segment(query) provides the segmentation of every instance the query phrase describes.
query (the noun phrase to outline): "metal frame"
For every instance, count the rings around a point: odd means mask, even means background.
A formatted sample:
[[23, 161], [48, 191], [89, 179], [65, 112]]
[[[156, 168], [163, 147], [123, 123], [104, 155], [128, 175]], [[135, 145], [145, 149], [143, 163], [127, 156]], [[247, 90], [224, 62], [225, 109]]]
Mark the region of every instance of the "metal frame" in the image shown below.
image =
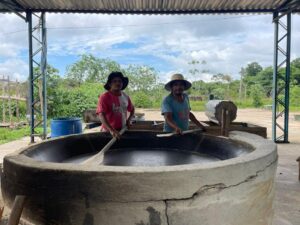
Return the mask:
[[[272, 120], [273, 120], [272, 127], [272, 137], [274, 142], [281, 143], [289, 143], [288, 138], [289, 109], [289, 99], [290, 77], [290, 59], [291, 37], [291, 13], [280, 13], [276, 12], [273, 14], [274, 30], [274, 55], [273, 78], [273, 104], [272, 111], [273, 109]], [[284, 76], [281, 76], [279, 71], [282, 67], [285, 72]]]
[[[38, 14], [28, 11], [26, 14], [28, 25], [29, 54], [29, 86], [30, 108], [31, 108], [30, 115], [30, 120], [31, 130], [30, 134], [31, 138], [31, 143], [33, 143], [35, 136], [42, 136], [42, 138], [45, 139], [47, 135], [47, 104], [46, 97], [47, 99], [46, 86], [46, 78], [47, 56], [46, 21], [44, 12]], [[43, 133], [41, 135], [36, 132], [36, 128], [42, 125], [43, 129]], [[33, 27], [33, 18], [35, 18], [37, 23]], [[37, 67], [41, 70], [37, 71], [34, 71], [34, 67]], [[40, 109], [37, 108], [40, 107]]]
[[[58, 13], [73, 13], [94, 14], [123, 14], [144, 15], [170, 15], [189, 14], [187, 15], [196, 14], [227, 14], [248, 13], [273, 13], [275, 9], [236, 9], [238, 10], [233, 9], [223, 10], [219, 9], [215, 10], [179, 10], [181, 11], [173, 10], [162, 10], [158, 11], [144, 10], [135, 11], [129, 10], [109, 10], [105, 9], [97, 10], [84, 10], [70, 9], [66, 10], [52, 9], [45, 9], [41, 10], [37, 9], [32, 9], [32, 12], [37, 12]], [[293, 9], [293, 12], [298, 13], [300, 13], [300, 9], [296, 8], [297, 9]], [[0, 10], [0, 13], [5, 12], [4, 10]], [[298, 5], [294, 6], [298, 8]]]
[[25, 20], [26, 20], [26, 17], [24, 15], [20, 14], [26, 10], [14, 0], [1, 0], [0, 3], [0, 5], [4, 6], [8, 11], [13, 12], [20, 17]]

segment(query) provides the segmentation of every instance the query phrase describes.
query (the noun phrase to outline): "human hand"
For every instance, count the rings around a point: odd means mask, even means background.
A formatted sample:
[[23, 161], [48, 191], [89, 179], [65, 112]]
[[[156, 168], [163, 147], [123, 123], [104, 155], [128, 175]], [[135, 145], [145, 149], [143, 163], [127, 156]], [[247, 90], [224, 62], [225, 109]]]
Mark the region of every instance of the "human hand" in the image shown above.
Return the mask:
[[120, 134], [117, 130], [113, 129], [112, 129], [109, 131], [111, 135], [115, 138], [120, 139], [121, 135]]
[[127, 128], [129, 129], [131, 126], [131, 121], [129, 120], [127, 120], [126, 123]]
[[203, 130], [201, 131], [206, 131], [206, 128], [205, 127], [201, 125], [202, 126], [198, 126]]
[[181, 135], [182, 134], [182, 130], [180, 128], [176, 127], [175, 132], [177, 134]]

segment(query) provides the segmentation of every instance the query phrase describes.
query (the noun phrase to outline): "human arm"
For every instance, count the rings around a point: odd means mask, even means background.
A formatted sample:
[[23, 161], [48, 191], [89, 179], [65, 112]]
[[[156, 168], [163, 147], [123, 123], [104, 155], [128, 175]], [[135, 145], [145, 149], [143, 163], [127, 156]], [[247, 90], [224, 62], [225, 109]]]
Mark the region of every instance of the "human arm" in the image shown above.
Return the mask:
[[162, 114], [164, 117], [165, 121], [169, 126], [171, 128], [175, 131], [175, 133], [181, 134], [182, 132], [182, 131], [177, 125], [174, 121], [172, 115], [173, 110], [171, 104], [169, 97], [168, 96], [164, 98], [161, 106], [161, 110]]
[[105, 113], [106, 112], [101, 112], [100, 114], [99, 112], [99, 117], [102, 124], [103, 124], [113, 137], [115, 137], [119, 139], [120, 137], [120, 135], [118, 131], [111, 126], [107, 120]]
[[132, 118], [134, 115], [135, 110], [133, 106], [132, 112], [131, 110], [128, 118], [126, 122], [126, 123], [128, 129], [131, 125], [130, 122]]
[[118, 131], [112, 127], [107, 118], [107, 113], [109, 113], [111, 109], [109, 96], [105, 93], [99, 97], [99, 98], [97, 106], [96, 113], [98, 115], [103, 127], [107, 129], [113, 137], [115, 137], [119, 138], [120, 136]]
[[195, 115], [191, 112], [189, 114], [189, 119], [197, 126], [203, 129], [204, 132], [206, 130], [204, 126], [196, 119]]
[[129, 128], [131, 125], [130, 120], [131, 122], [132, 117], [134, 116], [135, 110], [135, 109], [131, 101], [130, 97], [128, 97], [128, 102], [127, 111], [130, 113], [129, 116], [126, 121], [127, 128]]
[[165, 120], [168, 125], [172, 128], [174, 129], [175, 133], [180, 134], [182, 133], [182, 130], [177, 126], [173, 120], [172, 115], [172, 113], [170, 112], [165, 112], [164, 115]]

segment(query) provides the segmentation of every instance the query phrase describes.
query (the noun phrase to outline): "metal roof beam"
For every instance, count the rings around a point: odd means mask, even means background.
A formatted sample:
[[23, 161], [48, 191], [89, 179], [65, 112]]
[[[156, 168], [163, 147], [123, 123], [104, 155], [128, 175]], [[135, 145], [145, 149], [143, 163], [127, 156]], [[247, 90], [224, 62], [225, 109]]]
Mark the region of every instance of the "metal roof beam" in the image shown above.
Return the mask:
[[14, 1], [0, 0], [0, 5], [5, 6], [3, 7], [10, 11], [14, 13], [26, 21], [27, 21], [26, 17], [19, 12], [24, 11], [26, 10], [18, 4], [18, 3]]
[[287, 0], [285, 3], [278, 8], [277, 9], [276, 11], [281, 12], [285, 11], [290, 12], [295, 11], [299, 11], [300, 7], [300, 0]]
[[[82, 2], [82, 4], [74, 4], [78, 1], [73, 0], [57, 1], [51, 1], [37, 0], [0, 0], [0, 2], [5, 2], [5, 5], [10, 5], [10, 11], [12, 10], [19, 13], [29, 10], [32, 12], [74, 13], [86, 13], [119, 14], [195, 14], [223, 14], [230, 13], [228, 14], [237, 13], [266, 13], [283, 12], [291, 10], [294, 12], [300, 12], [300, 0], [279, 0], [275, 2], [268, 0], [267, 4], [262, 4], [260, 0], [248, 0], [252, 3], [247, 4], [242, 1], [233, 4], [234, 1], [220, 0], [211, 0], [218, 3], [218, 5], [212, 4], [207, 6], [203, 5], [197, 5], [189, 3], [181, 3], [180, 0], [174, 1], [176, 4], [172, 6], [164, 4], [162, 0], [148, 0], [150, 7], [148, 8], [138, 3], [141, 0], [132, 0], [133, 4], [128, 4], [128, 2], [124, 0], [119, 0], [118, 7], [114, 7], [114, 5], [110, 3], [110, 0], [103, 0], [104, 4], [98, 4], [96, 0], [95, 2], [90, 4]], [[0, 7], [0, 12], [10, 12], [6, 7]], [[161, 3], [153, 6], [154, 2]], [[24, 1], [27, 4], [22, 5]]]
[[299, 12], [300, 8], [300, 0], [287, 0], [283, 5], [278, 8], [277, 8], [276, 12], [280, 12], [280, 15], [273, 19], [273, 22], [276, 21], [290, 13], [295, 12]]
[[[182, 10], [178, 11], [174, 10], [161, 10], [157, 11], [145, 10], [134, 11], [130, 10], [82, 10], [75, 9], [73, 10], [67, 9], [69, 10], [59, 9], [32, 9], [29, 11], [34, 12], [59, 13], [87, 13], [108, 14], [133, 14], [140, 15], [138, 14], [151, 15], [160, 15], [165, 14], [169, 15], [176, 14], [224, 14], [245, 13], [274, 13], [275, 9], [235, 9], [227, 10], [229, 9], [219, 10], [221, 9], [215, 10]], [[294, 11], [295, 12], [300, 12], [300, 8]]]

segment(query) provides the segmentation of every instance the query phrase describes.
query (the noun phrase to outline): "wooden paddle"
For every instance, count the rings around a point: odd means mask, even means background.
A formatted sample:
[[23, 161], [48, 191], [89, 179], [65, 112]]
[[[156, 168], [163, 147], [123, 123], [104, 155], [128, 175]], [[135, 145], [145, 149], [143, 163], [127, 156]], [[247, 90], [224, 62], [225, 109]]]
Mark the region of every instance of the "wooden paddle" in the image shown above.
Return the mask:
[[[167, 133], [163, 134], [158, 134], [155, 136], [160, 137], [170, 137], [175, 135], [179, 135], [176, 133]], [[195, 129], [191, 130], [187, 130], [182, 132], [182, 134], [186, 134], [191, 133], [203, 131], [203, 129]]]
[[[91, 164], [97, 165], [102, 164], [104, 157], [105, 152], [109, 150], [112, 145], [118, 140], [116, 139], [118, 138], [114, 137], [97, 153], [97, 154], [88, 159], [80, 163], [83, 164]], [[121, 136], [127, 129], [127, 127], [124, 127], [119, 133]]]

